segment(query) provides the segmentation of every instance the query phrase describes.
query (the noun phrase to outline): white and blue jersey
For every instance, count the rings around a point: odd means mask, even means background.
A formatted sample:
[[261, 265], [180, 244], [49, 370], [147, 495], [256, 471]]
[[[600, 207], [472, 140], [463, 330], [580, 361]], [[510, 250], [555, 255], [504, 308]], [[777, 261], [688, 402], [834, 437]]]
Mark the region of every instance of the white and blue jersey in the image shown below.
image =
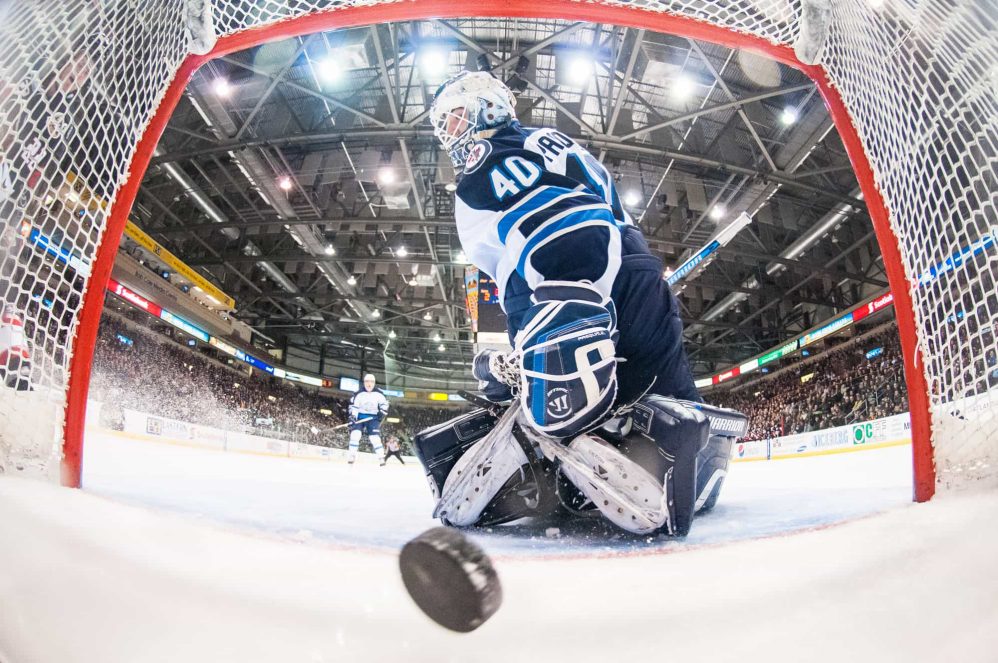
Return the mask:
[[456, 219], [460, 241], [469, 260], [495, 278], [503, 307], [512, 281], [523, 280], [531, 290], [544, 280], [589, 280], [608, 297], [621, 260], [620, 226], [631, 222], [622, 208], [611, 177], [598, 161], [563, 133], [549, 129], [526, 129], [515, 123], [485, 141], [480, 141], [471, 148], [469, 159], [457, 190]]
[[501, 305], [507, 316], [511, 340], [520, 328], [534, 289], [544, 281], [589, 281], [604, 295], [613, 298], [618, 317], [617, 356], [629, 360], [619, 366], [620, 400], [627, 400], [652, 386], [653, 393], [698, 400], [682, 345], [682, 329], [677, 302], [662, 279], [663, 264], [649, 252], [646, 241], [623, 208], [609, 172], [591, 154], [566, 135], [554, 129], [528, 129], [515, 122], [472, 146], [456, 194], [456, 225], [463, 250], [470, 261], [496, 280]]
[[380, 423], [387, 414], [389, 407], [388, 401], [381, 389], [375, 388], [370, 391], [363, 389], [359, 390], [352, 396], [349, 407], [349, 414], [351, 421], [350, 430], [360, 430], [370, 435], [377, 435], [380, 431]]

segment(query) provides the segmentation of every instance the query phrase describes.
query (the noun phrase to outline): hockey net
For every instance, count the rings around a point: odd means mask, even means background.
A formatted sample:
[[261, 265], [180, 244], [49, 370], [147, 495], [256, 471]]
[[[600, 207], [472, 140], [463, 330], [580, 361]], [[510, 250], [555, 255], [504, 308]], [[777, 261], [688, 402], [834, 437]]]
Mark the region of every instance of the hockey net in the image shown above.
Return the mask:
[[[995, 358], [998, 317], [996, 223], [998, 95], [998, 55], [993, 12], [974, 0], [773, 0], [691, 0], [576, 3], [570, 0], [510, 0], [497, 9], [466, 0], [393, 2], [336, 0], [148, 0], [141, 3], [64, 0], [57, 2], [0, 2], [0, 283], [5, 315], [0, 331], [0, 358], [7, 387], [0, 388], [0, 467], [57, 477], [61, 460], [63, 483], [78, 486], [89, 365], [107, 277], [136, 188], [164, 125], [192, 71], [210, 57], [280, 37], [368, 23], [435, 17], [490, 16], [567, 18], [629, 25], [758, 50], [804, 70], [817, 81], [851, 156], [873, 219], [896, 301], [912, 409], [917, 499], [926, 499], [937, 485], [998, 485]], [[802, 17], [828, 6], [827, 32], [819, 31], [819, 66], [797, 62], [792, 47], [815, 36]]]

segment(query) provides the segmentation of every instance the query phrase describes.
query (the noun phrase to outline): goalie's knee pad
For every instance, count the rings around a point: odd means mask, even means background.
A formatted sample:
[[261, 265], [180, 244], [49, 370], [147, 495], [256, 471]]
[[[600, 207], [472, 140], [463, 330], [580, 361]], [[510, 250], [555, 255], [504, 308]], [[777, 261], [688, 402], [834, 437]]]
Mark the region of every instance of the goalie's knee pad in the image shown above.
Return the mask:
[[[553, 474], [548, 467], [522, 450], [512, 436], [488, 450], [477, 447], [501, 421], [496, 415], [486, 409], [479, 409], [418, 433], [414, 439], [415, 453], [424, 468], [438, 511], [443, 505], [449, 511], [438, 515], [444, 523], [462, 526], [489, 526], [531, 516], [547, 515], [556, 505]], [[463, 495], [457, 495], [454, 504], [440, 505], [446, 486], [452, 485], [457, 475], [471, 472]], [[461, 512], [466, 506], [471, 510]]]

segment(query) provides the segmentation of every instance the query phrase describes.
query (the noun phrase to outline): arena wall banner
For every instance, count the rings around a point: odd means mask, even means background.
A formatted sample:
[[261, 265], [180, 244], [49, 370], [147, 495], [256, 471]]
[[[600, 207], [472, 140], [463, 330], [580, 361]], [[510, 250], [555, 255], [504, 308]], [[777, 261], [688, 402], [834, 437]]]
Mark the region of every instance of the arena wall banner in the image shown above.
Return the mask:
[[[814, 431], [777, 438], [769, 440], [769, 457], [773, 459], [808, 456], [906, 444], [911, 442], [911, 432], [910, 417], [908, 412], [879, 419], [861, 422], [819, 431]], [[739, 459], [736, 443], [734, 458]]]
[[235, 307], [235, 302], [233, 298], [219, 289], [213, 284], [157, 242], [131, 221], [127, 221], [125, 227], [124, 234], [141, 246], [158, 257], [168, 268], [193, 284], [227, 310], [231, 312]]
[[[145, 440], [157, 440], [169, 443], [240, 453], [332, 461], [337, 460], [346, 461], [347, 450], [282, 440], [199, 425], [123, 408], [124, 433]], [[371, 452], [361, 452], [357, 458], [358, 462], [371, 463], [377, 462], [377, 458]], [[415, 461], [415, 457], [403, 456], [407, 460]]]

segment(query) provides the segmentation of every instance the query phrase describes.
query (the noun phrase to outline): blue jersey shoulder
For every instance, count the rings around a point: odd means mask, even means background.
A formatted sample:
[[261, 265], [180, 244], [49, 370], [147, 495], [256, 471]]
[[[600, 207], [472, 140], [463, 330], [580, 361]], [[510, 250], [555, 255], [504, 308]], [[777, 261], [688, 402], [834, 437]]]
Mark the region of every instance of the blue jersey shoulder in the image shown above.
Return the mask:
[[469, 156], [459, 181], [457, 195], [464, 203], [475, 209], [499, 211], [507, 207], [511, 200], [536, 184], [544, 170], [543, 158], [524, 149], [524, 142], [531, 131], [515, 123], [487, 139], [478, 141], [469, 151]]

